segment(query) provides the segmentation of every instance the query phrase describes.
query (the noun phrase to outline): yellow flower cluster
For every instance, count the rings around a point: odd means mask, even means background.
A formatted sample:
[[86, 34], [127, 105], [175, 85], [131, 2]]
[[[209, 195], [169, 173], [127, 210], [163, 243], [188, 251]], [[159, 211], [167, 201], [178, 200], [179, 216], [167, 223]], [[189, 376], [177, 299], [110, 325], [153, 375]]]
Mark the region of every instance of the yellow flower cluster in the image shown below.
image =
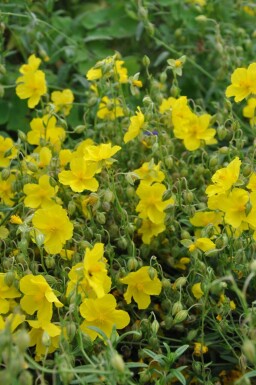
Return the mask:
[[206, 188], [206, 193], [208, 197], [208, 208], [214, 211], [197, 212], [190, 221], [194, 226], [201, 227], [210, 224], [215, 228], [216, 233], [218, 233], [220, 228], [219, 226], [230, 227], [234, 230], [236, 235], [240, 234], [244, 231], [253, 230], [253, 238], [256, 239], [256, 174], [252, 173], [246, 186], [246, 188], [241, 188], [241, 180], [239, 183], [239, 187], [235, 187], [239, 180], [241, 161], [237, 156], [233, 161], [230, 162], [227, 166], [216, 171], [212, 178], [213, 183]]
[[138, 233], [142, 235], [142, 239], [145, 244], [149, 244], [152, 238], [162, 232], [166, 229], [165, 223], [166, 215], [165, 211], [169, 206], [174, 204], [174, 199], [170, 198], [166, 200], [163, 200], [166, 189], [165, 185], [161, 183], [164, 179], [165, 175], [160, 169], [160, 163], [155, 165], [153, 160], [150, 162], [145, 162], [140, 169], [134, 170], [134, 174], [140, 179], [140, 184], [136, 191], [136, 193], [140, 199], [139, 203], [136, 207], [136, 210], [139, 214], [139, 216], [143, 221]]
[[256, 94], [256, 63], [252, 63], [246, 68], [237, 68], [231, 76], [231, 82], [232, 84], [227, 87], [226, 92], [226, 96], [229, 97], [235, 96], [235, 102], [239, 102], [246, 98], [252, 94]]
[[174, 136], [177, 138], [182, 140], [186, 149], [190, 151], [194, 151], [202, 146], [206, 144], [209, 145], [217, 143], [216, 139], [214, 137], [216, 133], [216, 129], [210, 128], [209, 129], [211, 117], [209, 114], [203, 114], [199, 116], [192, 112], [188, 104], [187, 97], [182, 96], [177, 99], [172, 97], [163, 100], [159, 108], [160, 113], [164, 113], [171, 109], [171, 116], [173, 128]]

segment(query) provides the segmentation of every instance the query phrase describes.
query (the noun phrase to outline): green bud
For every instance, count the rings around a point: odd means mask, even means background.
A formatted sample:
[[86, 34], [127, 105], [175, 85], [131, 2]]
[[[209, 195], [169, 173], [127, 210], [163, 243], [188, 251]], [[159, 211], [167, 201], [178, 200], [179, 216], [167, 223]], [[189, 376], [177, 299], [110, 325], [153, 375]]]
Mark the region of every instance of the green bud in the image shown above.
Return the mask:
[[22, 131], [20, 130], [18, 130], [18, 138], [22, 141], [26, 142], [27, 138], [26, 134]]
[[68, 213], [69, 215], [73, 215], [76, 211], [77, 209], [76, 204], [72, 199], [70, 202], [69, 200], [68, 207]]
[[6, 181], [9, 177], [11, 173], [9, 168], [4, 168], [1, 173], [1, 177], [3, 181]]
[[140, 20], [144, 21], [147, 20], [148, 16], [148, 12], [147, 9], [143, 8], [145, 7], [139, 6], [138, 11], [138, 15]]
[[104, 213], [102, 212], [100, 212], [96, 214], [96, 221], [100, 224], [104, 225], [106, 222], [106, 218]]
[[48, 255], [45, 259], [45, 264], [48, 269], [53, 269], [55, 266], [55, 258], [52, 256]]
[[27, 168], [32, 172], [37, 172], [38, 170], [38, 168], [36, 164], [31, 162], [28, 162], [27, 164]]
[[74, 128], [74, 132], [78, 134], [82, 133], [86, 130], [86, 126], [84, 125], [79, 125]]
[[145, 54], [142, 60], [142, 62], [145, 67], [149, 67], [150, 63], [150, 60], [148, 56], [146, 55]]
[[68, 341], [71, 342], [74, 338], [76, 334], [77, 330], [76, 323], [72, 321], [69, 321], [66, 325], [66, 330], [68, 338]]
[[151, 327], [151, 329], [153, 334], [157, 334], [157, 333], [159, 329], [159, 323], [156, 319], [152, 322]]
[[127, 238], [122, 237], [118, 239], [117, 243], [118, 247], [122, 250], [126, 250], [128, 245], [128, 243], [126, 239]]
[[51, 344], [51, 338], [47, 332], [45, 331], [44, 331], [42, 336], [42, 340], [41, 341], [43, 346], [47, 348], [49, 348]]
[[174, 163], [173, 158], [172, 156], [169, 156], [165, 158], [164, 162], [166, 166], [169, 170], [172, 169]]
[[187, 340], [189, 341], [193, 341], [196, 336], [197, 336], [198, 330], [196, 329], [192, 329], [188, 332], [187, 336]]
[[174, 324], [183, 322], [188, 316], [188, 311], [186, 310], [181, 310], [175, 315], [174, 320]]
[[179, 301], [178, 301], [174, 303], [172, 309], [172, 316], [174, 316], [182, 310], [183, 310], [183, 307], [181, 302]]
[[202, 373], [203, 367], [201, 362], [197, 361], [193, 361], [192, 364], [192, 368], [194, 372], [198, 375], [200, 375]]
[[246, 177], [250, 175], [252, 171], [252, 169], [251, 165], [247, 164], [245, 164], [243, 168], [243, 172], [242, 170], [244, 176]]
[[187, 278], [185, 277], [179, 277], [174, 283], [174, 287], [178, 289], [182, 288], [186, 283], [187, 282]]
[[14, 339], [15, 343], [18, 348], [20, 352], [25, 352], [28, 347], [29, 347], [30, 339], [28, 332], [24, 330], [19, 330], [16, 334], [15, 332]]
[[246, 357], [252, 364], [256, 363], [256, 351], [254, 342], [248, 339], [246, 339], [243, 344], [242, 349]]
[[116, 352], [115, 351], [110, 360], [110, 362], [113, 368], [117, 370], [118, 372], [123, 373], [125, 372], [125, 364], [123, 359], [121, 355]]
[[9, 271], [5, 274], [4, 279], [4, 283], [5, 281], [6, 285], [10, 287], [11, 286], [12, 286], [15, 280], [15, 273], [13, 271]]
[[131, 259], [130, 257], [127, 263], [127, 267], [129, 271], [137, 270], [138, 266], [138, 261], [135, 257], [131, 257]]
[[151, 280], [153, 280], [156, 276], [156, 270], [152, 267], [150, 266], [148, 269], [148, 273]]

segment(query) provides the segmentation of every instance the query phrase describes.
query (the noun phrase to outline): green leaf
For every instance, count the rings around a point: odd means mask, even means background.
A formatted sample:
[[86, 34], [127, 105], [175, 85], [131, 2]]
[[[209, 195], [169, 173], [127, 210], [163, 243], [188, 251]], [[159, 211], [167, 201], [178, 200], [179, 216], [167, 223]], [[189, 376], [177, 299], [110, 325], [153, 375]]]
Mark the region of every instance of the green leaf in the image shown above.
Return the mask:
[[189, 345], [184, 345], [180, 347], [174, 352], [177, 358], [181, 356], [189, 347]]
[[7, 123], [9, 117], [10, 109], [9, 103], [5, 100], [0, 100], [0, 125]]
[[182, 384], [182, 385], [186, 385], [186, 380], [184, 376], [180, 371], [176, 369], [172, 369], [171, 372], [171, 374], [175, 376]]

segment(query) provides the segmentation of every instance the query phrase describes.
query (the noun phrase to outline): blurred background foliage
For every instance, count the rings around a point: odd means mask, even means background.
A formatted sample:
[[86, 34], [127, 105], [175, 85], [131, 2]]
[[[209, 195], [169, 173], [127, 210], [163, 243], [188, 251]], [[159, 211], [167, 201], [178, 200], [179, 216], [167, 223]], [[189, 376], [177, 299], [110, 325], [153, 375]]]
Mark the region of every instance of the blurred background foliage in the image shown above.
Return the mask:
[[[142, 79], [147, 88], [146, 73], [141, 60], [145, 54], [150, 58], [150, 73], [160, 75], [168, 59], [186, 55], [187, 59], [182, 76], [179, 82], [183, 94], [193, 99], [212, 113], [222, 106], [225, 88], [229, 82], [231, 73], [237, 66], [246, 66], [255, 59], [256, 47], [256, 39], [255, 16], [245, 12], [245, 7], [252, 5], [250, 1], [226, 0], [223, 7], [223, 0], [208, 0], [202, 8], [193, 0], [165, 0], [153, 1], [131, 0], [121, 1], [111, 0], [91, 1], [69, 0], [20, 0], [12, 1], [2, 0], [0, 7], [1, 38], [0, 79], [2, 97], [0, 101], [0, 127], [2, 132], [7, 130], [14, 134], [17, 129], [27, 131], [29, 121], [24, 103], [16, 97], [12, 88], [18, 75], [18, 67], [25, 62], [31, 53], [35, 53], [45, 61], [45, 69], [50, 91], [70, 87], [76, 95], [76, 101], [83, 101], [89, 86], [85, 74], [97, 61], [117, 51], [123, 56], [130, 75], [140, 71]], [[73, 110], [69, 121], [71, 125], [79, 124], [81, 117], [81, 107], [77, 106]], [[172, 84], [172, 74], [168, 72], [167, 83]]]

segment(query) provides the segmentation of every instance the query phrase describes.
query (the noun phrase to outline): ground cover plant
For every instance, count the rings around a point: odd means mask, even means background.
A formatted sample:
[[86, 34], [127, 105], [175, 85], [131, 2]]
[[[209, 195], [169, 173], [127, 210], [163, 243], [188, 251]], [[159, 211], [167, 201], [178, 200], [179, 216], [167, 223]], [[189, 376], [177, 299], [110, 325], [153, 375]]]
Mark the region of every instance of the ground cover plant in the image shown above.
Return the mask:
[[220, 0], [102, 1], [95, 2], [63, 1], [6, 1], [1, 5], [0, 122], [0, 382], [9, 385], [143, 384], [248, 385], [256, 383], [256, 315], [255, 311], [256, 265], [256, 179], [255, 156], [256, 111], [256, 7], [252, 1], [227, 1], [224, 5]]

